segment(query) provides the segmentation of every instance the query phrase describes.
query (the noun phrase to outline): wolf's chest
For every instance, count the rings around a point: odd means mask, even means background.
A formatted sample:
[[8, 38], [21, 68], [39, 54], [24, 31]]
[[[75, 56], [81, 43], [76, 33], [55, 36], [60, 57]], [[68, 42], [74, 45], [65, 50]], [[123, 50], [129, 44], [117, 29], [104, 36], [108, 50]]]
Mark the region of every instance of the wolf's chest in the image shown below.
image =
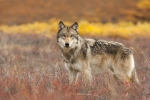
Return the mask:
[[77, 63], [66, 62], [65, 65], [68, 70], [70, 70], [79, 71], [79, 73], [82, 69], [82, 62], [80, 61], [75, 62]]
[[69, 61], [72, 57], [70, 56], [73, 56], [69, 53], [65, 53], [67, 54], [62, 54], [63, 57], [65, 61]]

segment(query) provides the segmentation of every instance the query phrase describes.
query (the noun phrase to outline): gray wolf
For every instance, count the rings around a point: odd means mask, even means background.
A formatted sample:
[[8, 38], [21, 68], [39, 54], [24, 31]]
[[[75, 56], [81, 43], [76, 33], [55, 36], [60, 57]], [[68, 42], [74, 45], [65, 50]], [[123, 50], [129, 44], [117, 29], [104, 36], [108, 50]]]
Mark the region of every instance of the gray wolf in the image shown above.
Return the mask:
[[65, 66], [69, 72], [69, 84], [76, 83], [76, 82], [80, 73], [82, 74], [85, 81], [90, 82], [92, 81], [92, 74], [98, 73], [104, 70], [109, 70], [116, 78], [121, 80], [125, 82], [134, 82], [139, 83], [136, 72], [134, 62], [133, 52], [131, 50], [121, 43], [110, 41], [91, 39], [82, 38], [79, 34], [77, 30], [78, 28], [78, 23], [76, 22], [71, 26], [66, 26], [61, 20], [59, 23], [59, 29], [57, 35], [57, 41], [61, 50], [61, 53], [64, 60]]

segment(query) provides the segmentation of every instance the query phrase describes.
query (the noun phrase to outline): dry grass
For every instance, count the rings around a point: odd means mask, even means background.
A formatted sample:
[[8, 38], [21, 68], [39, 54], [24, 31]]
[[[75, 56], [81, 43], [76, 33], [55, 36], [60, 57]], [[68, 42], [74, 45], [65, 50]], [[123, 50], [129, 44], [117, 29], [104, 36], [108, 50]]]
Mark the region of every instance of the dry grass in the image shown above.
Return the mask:
[[133, 46], [135, 49], [135, 59], [138, 76], [140, 81], [141, 85], [133, 84], [129, 85], [128, 83], [125, 84], [121, 82], [115, 82], [112, 77], [108, 72], [104, 72], [104, 73], [93, 76], [94, 80], [93, 81], [92, 86], [85, 86], [82, 82], [82, 75], [78, 82], [75, 86], [68, 86], [68, 73], [65, 69], [62, 60], [60, 56], [60, 52], [58, 48], [56, 43], [55, 36], [52, 36], [52, 38], [48, 38], [42, 35], [28, 34], [6, 34], [0, 33], [1, 37], [0, 38], [0, 93], [0, 100], [40, 100], [94, 100], [112, 100], [110, 99], [119, 100], [146, 100], [150, 99], [150, 68], [149, 61], [150, 53], [149, 42], [150, 42], [148, 38], [138, 38], [130, 40], [119, 38], [104, 38], [107, 40], [114, 40], [120, 42], [122, 42], [128, 46]]

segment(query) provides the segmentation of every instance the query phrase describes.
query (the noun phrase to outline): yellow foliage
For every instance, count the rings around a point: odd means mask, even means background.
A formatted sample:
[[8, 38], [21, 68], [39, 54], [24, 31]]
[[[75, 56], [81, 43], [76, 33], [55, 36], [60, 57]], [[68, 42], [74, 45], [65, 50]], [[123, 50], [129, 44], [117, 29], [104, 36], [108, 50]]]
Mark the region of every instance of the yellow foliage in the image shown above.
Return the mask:
[[[79, 21], [79, 28], [78, 30], [81, 35], [96, 35], [105, 37], [108, 36], [117, 36], [125, 38], [127, 38], [135, 36], [150, 36], [150, 23], [144, 22], [146, 23], [140, 23], [134, 24], [131, 22], [120, 22], [116, 24], [109, 23], [105, 24], [99, 23], [89, 23], [88, 21], [82, 20], [83, 21]], [[26, 34], [41, 34], [51, 38], [52, 34], [57, 34], [58, 28], [58, 26], [59, 20], [55, 19], [52, 19], [47, 22], [37, 22], [25, 24], [20, 25], [16, 25], [12, 26], [4, 25], [0, 26], [0, 31], [4, 32], [2, 33], [17, 34], [23, 33]], [[67, 22], [65, 22], [65, 24], [70, 25], [73, 23]]]
[[150, 0], [140, 0], [137, 5], [139, 7], [137, 8], [144, 9], [150, 9]]

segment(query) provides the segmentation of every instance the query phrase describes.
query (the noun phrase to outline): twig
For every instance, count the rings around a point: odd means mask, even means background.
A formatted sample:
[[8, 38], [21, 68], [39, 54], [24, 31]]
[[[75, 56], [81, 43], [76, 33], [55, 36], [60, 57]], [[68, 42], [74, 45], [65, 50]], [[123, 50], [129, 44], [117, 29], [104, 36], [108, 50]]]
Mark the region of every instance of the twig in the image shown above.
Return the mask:
[[100, 97], [102, 96], [90, 94], [82, 94], [78, 93], [77, 95], [89, 96]]

